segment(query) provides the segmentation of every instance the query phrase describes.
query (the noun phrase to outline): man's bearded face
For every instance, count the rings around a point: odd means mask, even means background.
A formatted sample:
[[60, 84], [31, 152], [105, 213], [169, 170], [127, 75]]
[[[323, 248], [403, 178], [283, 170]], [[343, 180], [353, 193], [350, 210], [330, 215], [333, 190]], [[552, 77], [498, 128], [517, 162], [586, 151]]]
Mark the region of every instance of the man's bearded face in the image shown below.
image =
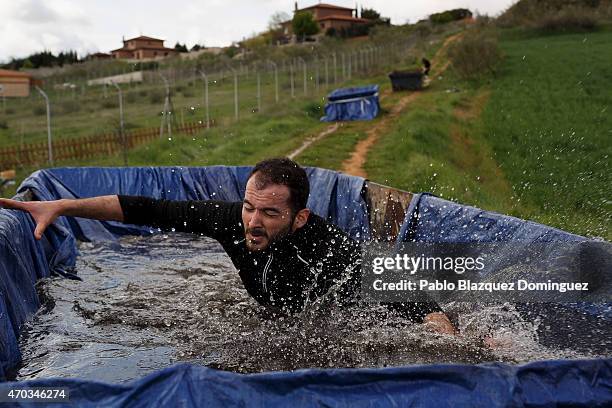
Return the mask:
[[283, 238], [295, 230], [294, 225], [295, 217], [289, 203], [290, 191], [286, 185], [269, 184], [262, 188], [257, 179], [257, 173], [247, 182], [242, 211], [242, 219], [245, 230], [246, 244], [248, 249], [252, 251], [260, 251], [266, 249], [271, 243]]

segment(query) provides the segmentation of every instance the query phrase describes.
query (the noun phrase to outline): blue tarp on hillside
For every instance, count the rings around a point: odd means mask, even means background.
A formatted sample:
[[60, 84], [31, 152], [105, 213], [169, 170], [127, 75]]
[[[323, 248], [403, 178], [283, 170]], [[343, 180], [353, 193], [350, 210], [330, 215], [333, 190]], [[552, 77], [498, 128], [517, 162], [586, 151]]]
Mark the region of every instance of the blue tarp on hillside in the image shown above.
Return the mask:
[[[270, 406], [441, 406], [465, 407], [480, 406], [566, 406], [603, 407], [612, 405], [612, 359], [581, 361], [547, 361], [518, 366], [500, 364], [468, 365], [438, 365], [397, 368], [346, 370], [304, 370], [296, 372], [242, 375], [187, 365], [170, 367], [125, 385], [113, 385], [75, 379], [52, 379], [0, 384], [0, 390], [37, 386], [69, 388], [71, 402], [81, 406], [216, 406], [241, 405]], [[42, 241], [35, 241], [32, 233], [34, 225], [28, 214], [0, 209], [0, 378], [4, 378], [20, 359], [17, 338], [21, 326], [38, 308], [39, 302], [34, 285], [36, 280], [54, 273], [67, 274], [75, 263], [76, 251], [75, 238], [89, 240], [111, 240], [122, 234], [150, 233], [147, 228], [61, 217], [46, 233]], [[241, 199], [249, 167], [236, 167], [178, 168], [90, 169], [57, 169], [37, 171], [22, 184], [19, 191], [29, 190], [39, 199], [78, 198], [109, 194], [137, 194], [169, 199]], [[584, 238], [536, 224], [479, 210], [427, 196], [418, 196], [412, 203], [401, 236], [402, 240], [445, 240], [543, 239], [580, 241]], [[335, 222], [353, 236], [365, 240], [370, 237], [365, 204], [361, 195], [364, 180], [318, 169], [308, 169], [313, 191], [308, 205], [317, 213]]]
[[328, 101], [325, 107], [325, 116], [320, 120], [329, 122], [338, 121], [371, 120], [378, 116], [380, 110], [379, 99], [379, 88], [377, 84], [372, 86], [338, 89], [328, 95]]

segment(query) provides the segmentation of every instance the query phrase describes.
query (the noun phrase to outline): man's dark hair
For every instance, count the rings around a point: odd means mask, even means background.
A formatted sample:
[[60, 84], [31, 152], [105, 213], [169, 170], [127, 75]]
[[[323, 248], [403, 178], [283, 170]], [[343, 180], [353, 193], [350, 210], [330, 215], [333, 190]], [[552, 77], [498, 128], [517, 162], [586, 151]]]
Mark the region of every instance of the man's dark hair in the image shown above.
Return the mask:
[[290, 205], [295, 214], [306, 207], [310, 190], [308, 178], [304, 169], [295, 162], [287, 158], [272, 158], [260, 162], [255, 165], [251, 171], [249, 179], [256, 174], [257, 176], [257, 188], [262, 189], [271, 184], [284, 185], [288, 187], [290, 194]]

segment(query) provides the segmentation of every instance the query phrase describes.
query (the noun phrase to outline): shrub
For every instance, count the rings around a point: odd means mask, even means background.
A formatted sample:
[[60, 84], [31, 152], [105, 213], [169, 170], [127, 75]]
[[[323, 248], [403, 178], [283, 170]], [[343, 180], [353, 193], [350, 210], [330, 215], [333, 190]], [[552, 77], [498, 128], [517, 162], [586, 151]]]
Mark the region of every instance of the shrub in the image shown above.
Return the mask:
[[38, 116], [45, 115], [46, 113], [46, 107], [44, 106], [35, 106], [32, 111], [34, 115]]
[[448, 56], [454, 70], [462, 79], [475, 79], [495, 72], [495, 67], [501, 59], [501, 52], [499, 48], [497, 39], [493, 32], [489, 30], [467, 33], [463, 38], [451, 45], [448, 52]]
[[305, 107], [305, 109], [307, 116], [319, 119], [322, 115], [322, 108], [320, 104], [315, 102], [310, 102], [312, 103], [308, 103]]
[[591, 9], [575, 7], [569, 7], [559, 11], [555, 14], [544, 16], [534, 27], [547, 32], [583, 31], [589, 31], [594, 30], [597, 26], [598, 18], [595, 12]]
[[6, 120], [0, 120], [0, 129], [5, 129], [5, 130], [9, 128], [8, 123]]
[[9, 108], [11, 107], [7, 108], [6, 109], [6, 114], [15, 114], [15, 112], [16, 112], [14, 108]]
[[110, 98], [104, 99], [101, 102], [101, 107], [105, 109], [109, 109], [118, 108], [119, 104], [117, 99], [113, 97], [108, 97]]
[[591, 30], [595, 28], [598, 22], [610, 16], [612, 8], [612, 1], [608, 0], [520, 0], [503, 13], [497, 20], [497, 24], [502, 27], [514, 27], [518, 26], [541, 29], [549, 32], [562, 31]]

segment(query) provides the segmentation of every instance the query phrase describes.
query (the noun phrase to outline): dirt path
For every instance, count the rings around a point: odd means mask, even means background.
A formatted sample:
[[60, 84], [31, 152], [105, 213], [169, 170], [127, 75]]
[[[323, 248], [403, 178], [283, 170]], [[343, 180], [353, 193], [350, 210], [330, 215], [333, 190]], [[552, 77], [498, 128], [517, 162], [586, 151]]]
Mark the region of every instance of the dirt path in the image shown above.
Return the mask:
[[[404, 111], [407, 106], [415, 101], [421, 94], [420, 92], [413, 92], [404, 97], [392, 108], [390, 113], [386, 116], [367, 132], [367, 137], [359, 142], [357, 144], [349, 159], [344, 162], [341, 171], [345, 173], [366, 178], [367, 175], [363, 167], [365, 163], [367, 154], [371, 147], [375, 144], [378, 139], [388, 128], [391, 123]], [[431, 77], [434, 78], [442, 74], [449, 66], [448, 62], [438, 69], [436, 69], [435, 62], [440, 61], [451, 43], [460, 37], [463, 33], [459, 33], [446, 39], [443, 45], [433, 58], [434, 66], [431, 73]]]
[[369, 130], [367, 132], [367, 137], [357, 143], [355, 149], [352, 153], [350, 158], [343, 163], [342, 172], [348, 174], [365, 178], [367, 175], [363, 169], [367, 153], [371, 147], [377, 140], [381, 134], [388, 129], [390, 123], [402, 113], [405, 107], [421, 95], [417, 92], [413, 92], [405, 96], [393, 107], [388, 115]]
[[316, 136], [306, 139], [302, 145], [297, 149], [291, 153], [287, 156], [289, 159], [293, 159], [300, 154], [306, 149], [313, 143], [317, 141], [338, 130], [339, 126], [339, 123], [335, 123], [328, 127], [323, 131]]

